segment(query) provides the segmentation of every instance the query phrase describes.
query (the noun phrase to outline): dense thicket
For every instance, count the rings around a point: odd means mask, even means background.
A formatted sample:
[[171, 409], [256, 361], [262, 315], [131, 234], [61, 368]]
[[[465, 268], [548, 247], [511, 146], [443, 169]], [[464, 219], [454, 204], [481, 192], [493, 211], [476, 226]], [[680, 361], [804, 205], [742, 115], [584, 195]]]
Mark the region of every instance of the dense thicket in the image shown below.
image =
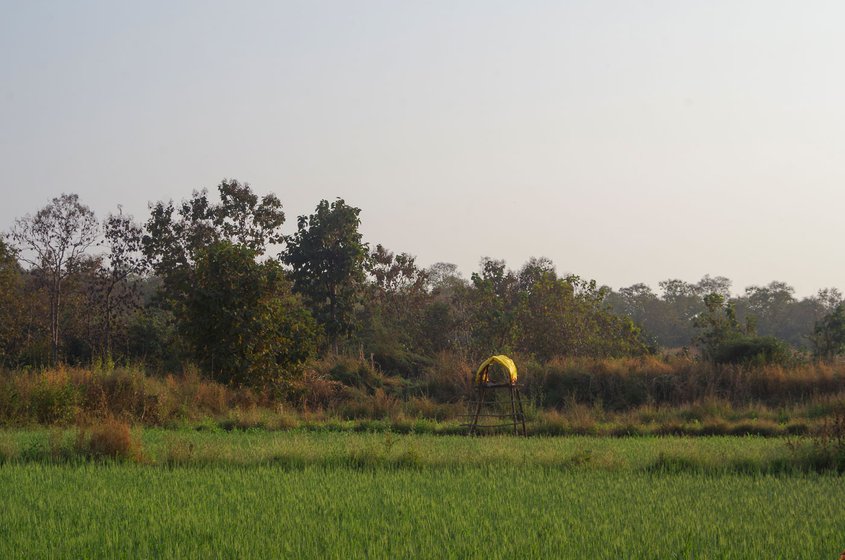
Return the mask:
[[494, 352], [514, 352], [543, 362], [566, 357], [631, 357], [666, 349], [692, 349], [710, 361], [755, 365], [796, 360], [796, 352], [813, 350], [818, 357], [831, 358], [845, 351], [845, 313], [840, 292], [829, 288], [810, 298], [796, 299], [792, 288], [781, 282], [749, 287], [739, 296], [732, 296], [727, 278], [707, 276], [694, 285], [677, 279], [659, 283], [660, 294], [642, 283], [615, 291], [575, 275], [561, 275], [547, 258], [532, 259], [515, 271], [501, 261], [486, 257], [468, 280], [452, 264], [440, 263], [422, 269], [413, 256], [366, 243], [360, 232], [360, 210], [341, 200], [319, 202], [311, 215], [299, 217], [293, 235], [282, 235], [285, 214], [276, 195], [257, 196], [249, 185], [225, 179], [214, 196], [203, 190], [178, 203], [161, 201], [150, 205], [150, 213], [143, 226], [118, 211], [100, 223], [76, 195], [60, 195], [34, 214], [18, 219], [0, 243], [0, 363], [6, 367], [43, 366], [56, 361], [85, 365], [142, 364], [150, 371], [172, 371], [194, 363], [207, 377], [232, 385], [279, 386], [297, 377], [309, 361], [325, 353], [352, 354], [389, 373], [415, 378], [444, 351], [471, 362]]

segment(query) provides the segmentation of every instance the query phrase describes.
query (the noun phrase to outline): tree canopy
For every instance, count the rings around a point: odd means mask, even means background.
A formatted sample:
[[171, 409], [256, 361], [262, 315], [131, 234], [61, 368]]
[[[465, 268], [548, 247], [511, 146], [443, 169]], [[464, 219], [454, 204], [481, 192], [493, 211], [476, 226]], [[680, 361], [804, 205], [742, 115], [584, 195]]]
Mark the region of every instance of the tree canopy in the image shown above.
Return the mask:
[[560, 274], [554, 262], [544, 257], [532, 258], [518, 268], [485, 256], [467, 281], [454, 264], [440, 262], [423, 268], [414, 255], [365, 242], [361, 230], [361, 210], [341, 199], [320, 201], [312, 214], [299, 216], [294, 232], [284, 235], [285, 214], [276, 194], [257, 195], [248, 184], [224, 179], [213, 194], [201, 189], [179, 203], [157, 201], [142, 225], [118, 210], [100, 223], [75, 194], [62, 195], [34, 214], [17, 219], [0, 245], [0, 364], [41, 366], [47, 362], [90, 363], [141, 362], [160, 372], [195, 364], [204, 375], [226, 383], [279, 388], [306, 370], [311, 360], [327, 353], [355, 353], [382, 370], [415, 379], [445, 352], [473, 362], [496, 353], [511, 353], [545, 362], [556, 358], [637, 356], [661, 349], [686, 351], [711, 361], [747, 364], [785, 362], [810, 351], [819, 359], [833, 359], [845, 352], [845, 312], [840, 291], [829, 287], [808, 298], [797, 298], [791, 285], [777, 281], [733, 294], [728, 278], [708, 275], [695, 282], [667, 278], [654, 289], [642, 283], [614, 290], [574, 274]]

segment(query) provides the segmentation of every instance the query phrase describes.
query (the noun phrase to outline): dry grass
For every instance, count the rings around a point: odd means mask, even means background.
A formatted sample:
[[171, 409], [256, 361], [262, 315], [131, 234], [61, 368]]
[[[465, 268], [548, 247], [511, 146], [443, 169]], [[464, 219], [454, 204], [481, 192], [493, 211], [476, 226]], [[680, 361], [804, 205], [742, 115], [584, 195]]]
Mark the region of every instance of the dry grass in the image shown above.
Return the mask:
[[133, 434], [129, 425], [114, 418], [110, 418], [86, 428], [79, 429], [74, 450], [81, 455], [97, 459], [115, 459], [139, 462], [143, 460], [143, 454], [140, 439]]
[[[351, 357], [327, 358], [314, 363], [306, 373], [275, 391], [262, 393], [225, 386], [202, 378], [195, 369], [163, 377], [148, 376], [140, 369], [125, 368], [108, 371], [61, 367], [39, 372], [7, 372], [0, 374], [0, 426], [44, 425], [49, 426], [94, 425], [113, 419], [125, 423], [150, 426], [178, 426], [204, 423], [229, 429], [285, 430], [303, 425], [336, 424], [351, 420], [397, 426], [401, 430], [429, 426], [425, 422], [457, 422], [472, 391], [473, 365], [452, 354], [441, 354], [415, 379], [403, 379], [374, 369], [368, 361]], [[557, 359], [544, 364], [517, 355], [527, 414], [537, 433], [627, 434], [644, 433], [782, 433], [810, 433], [838, 410], [845, 408], [845, 364], [804, 364], [789, 368], [773, 366], [752, 369], [713, 365], [679, 357], [590, 360], [585, 358]]]

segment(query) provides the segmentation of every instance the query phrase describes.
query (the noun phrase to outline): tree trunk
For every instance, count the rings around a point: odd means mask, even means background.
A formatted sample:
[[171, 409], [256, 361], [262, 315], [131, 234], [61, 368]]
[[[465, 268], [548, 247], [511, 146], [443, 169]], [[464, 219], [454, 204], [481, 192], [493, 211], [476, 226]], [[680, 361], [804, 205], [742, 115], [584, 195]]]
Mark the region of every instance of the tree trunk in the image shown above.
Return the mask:
[[61, 279], [57, 277], [53, 281], [51, 288], [50, 301], [51, 322], [50, 327], [51, 333], [51, 339], [50, 362], [52, 367], [56, 367], [58, 363], [59, 327], [59, 315]]
[[105, 310], [106, 308], [105, 327], [105, 354], [104, 359], [111, 360], [112, 351], [111, 332], [112, 300], [112, 290], [115, 285], [111, 285], [108, 290], [106, 296], [106, 303]]
[[335, 294], [336, 287], [332, 286], [330, 294], [330, 323], [332, 344], [335, 355], [339, 354], [338, 340], [339, 336], [339, 331], [336, 314], [336, 292]]

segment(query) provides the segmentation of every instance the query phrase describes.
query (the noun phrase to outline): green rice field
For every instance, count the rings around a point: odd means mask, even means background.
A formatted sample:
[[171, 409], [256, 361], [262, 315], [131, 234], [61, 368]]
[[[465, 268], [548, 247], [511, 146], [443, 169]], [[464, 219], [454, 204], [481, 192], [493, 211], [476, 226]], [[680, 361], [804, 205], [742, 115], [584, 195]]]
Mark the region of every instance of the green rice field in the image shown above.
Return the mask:
[[235, 558], [836, 558], [845, 547], [845, 485], [840, 475], [791, 472], [780, 462], [790, 454], [784, 440], [757, 438], [481, 438], [297, 432], [251, 432], [233, 433], [145, 431], [142, 435], [145, 457], [142, 463], [82, 460], [61, 454], [73, 434], [41, 431], [0, 432], [4, 462], [0, 467], [0, 558]]

